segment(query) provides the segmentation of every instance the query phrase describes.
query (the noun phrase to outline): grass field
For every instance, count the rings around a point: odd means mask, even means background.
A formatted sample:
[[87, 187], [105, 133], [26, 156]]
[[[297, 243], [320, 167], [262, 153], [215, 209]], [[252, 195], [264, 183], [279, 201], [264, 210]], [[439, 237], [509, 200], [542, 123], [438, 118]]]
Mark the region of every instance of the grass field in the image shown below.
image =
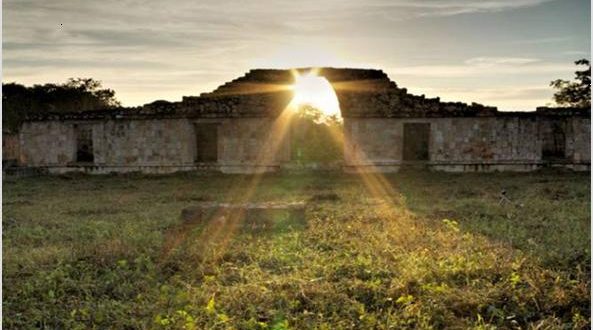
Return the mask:
[[[4, 328], [99, 329], [113, 328], [220, 329], [298, 329], [503, 328], [564, 329], [590, 327], [590, 174], [543, 172], [527, 174], [444, 174], [411, 171], [385, 176], [362, 176], [339, 174], [267, 175], [253, 183], [254, 177], [186, 174], [170, 176], [77, 176], [26, 178], [3, 182], [3, 324]], [[198, 201], [226, 201], [239, 197], [255, 201], [307, 201], [307, 227], [289, 227], [275, 231], [229, 231], [219, 227], [216, 235], [203, 225], [188, 232], [172, 250], [165, 249], [165, 237], [180, 224], [180, 210]], [[499, 203], [502, 188], [511, 202]]]

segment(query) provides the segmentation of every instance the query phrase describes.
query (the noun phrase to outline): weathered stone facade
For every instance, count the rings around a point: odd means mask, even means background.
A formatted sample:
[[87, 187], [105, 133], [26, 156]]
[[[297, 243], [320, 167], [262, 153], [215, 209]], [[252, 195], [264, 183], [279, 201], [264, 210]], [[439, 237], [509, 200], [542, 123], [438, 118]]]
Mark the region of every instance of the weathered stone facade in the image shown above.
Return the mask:
[[[568, 128], [565, 133], [565, 155], [562, 159], [546, 160], [542, 157], [542, 147], [545, 127], [557, 119], [533, 114], [466, 118], [462, 117], [438, 118], [410, 118], [394, 119], [372, 118], [351, 118], [345, 120], [345, 134], [346, 138], [345, 155], [347, 170], [397, 171], [402, 165], [420, 163], [436, 170], [453, 171], [529, 171], [545, 166], [561, 166], [577, 170], [588, 170], [590, 166], [590, 119], [585, 117], [575, 117], [563, 118]], [[430, 128], [428, 151], [429, 156], [427, 161], [407, 161], [403, 159], [404, 137], [404, 127], [405, 123], [427, 123]]]
[[[44, 168], [52, 172], [81, 171], [99, 173], [137, 171], [157, 173], [165, 173], [183, 170], [212, 169], [233, 173], [276, 171], [290, 160], [289, 138], [286, 134], [284, 111], [292, 97], [291, 86], [295, 79], [294, 71], [305, 72], [310, 69], [289, 70], [253, 70], [209, 93], [184, 98], [181, 102], [157, 101], [142, 107], [66, 114], [47, 113], [26, 121], [20, 129], [20, 163], [26, 166]], [[436, 170], [457, 171], [482, 171], [501, 170], [528, 171], [544, 166], [562, 166], [577, 170], [590, 170], [590, 109], [540, 109], [530, 112], [500, 112], [493, 108], [477, 104], [451, 103], [409, 94], [405, 88], [400, 88], [380, 70], [323, 68], [318, 74], [326, 78], [334, 87], [343, 117], [345, 138], [344, 167], [347, 171], [397, 171], [403, 164], [422, 165]]]
[[17, 134], [13, 134], [9, 132], [3, 132], [2, 137], [2, 160], [5, 167], [10, 165], [12, 163], [16, 163], [19, 158], [19, 139]]
[[[186, 170], [207, 169], [219, 170], [230, 173], [237, 172], [259, 172], [275, 170], [280, 166], [279, 156], [287, 155], [287, 151], [267, 152], [275, 157], [267, 158], [265, 164], [257, 163], [258, 155], [265, 152], [264, 145], [272, 126], [272, 118], [200, 119], [139, 119], [72, 121], [45, 121], [27, 122], [22, 126], [20, 136], [22, 149], [21, 162], [30, 166], [47, 168], [51, 172], [83, 171], [93, 173], [125, 172], [138, 171], [150, 173], [167, 173]], [[218, 127], [217, 163], [200, 163], [195, 161], [196, 152], [193, 123], [216, 123]], [[81, 163], [76, 161], [75, 124], [92, 126], [93, 138], [94, 160], [92, 164]]]

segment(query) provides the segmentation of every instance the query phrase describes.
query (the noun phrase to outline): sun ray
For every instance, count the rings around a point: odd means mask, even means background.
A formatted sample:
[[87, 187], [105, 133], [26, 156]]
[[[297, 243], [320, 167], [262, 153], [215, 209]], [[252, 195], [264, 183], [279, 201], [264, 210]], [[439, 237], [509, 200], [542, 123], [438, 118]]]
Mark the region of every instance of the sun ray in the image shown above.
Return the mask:
[[[339, 105], [336, 94], [332, 86], [325, 78], [317, 76], [318, 72], [313, 70], [303, 74], [294, 69], [295, 83], [292, 87], [268, 86], [267, 91], [287, 90], [287, 88], [293, 89], [294, 93], [293, 99], [277, 118], [273, 119], [269, 132], [256, 157], [255, 166], [267, 166], [271, 164], [278, 164], [279, 151], [286, 142], [291, 122], [296, 113], [295, 108], [300, 104], [308, 104], [317, 107], [326, 114], [335, 114], [340, 115]], [[195, 247], [201, 253], [202, 261], [214, 260], [223, 255], [231, 241], [237, 234], [245, 215], [245, 210], [238, 208], [232, 208], [230, 212], [221, 207], [209, 219], [205, 219], [206, 226], [195, 239]], [[395, 189], [384, 175], [356, 167], [355, 171], [369, 192], [374, 198], [386, 201], [390, 201], [395, 195]], [[225, 203], [244, 204], [251, 201], [264, 175], [262, 171], [253, 175], [241, 177], [239, 181], [231, 188], [224, 199]], [[336, 143], [341, 143], [345, 138], [342, 131], [330, 130], [331, 139]], [[358, 84], [337, 85], [342, 88], [355, 90], [356, 85], [363, 88], [365, 82]], [[357, 158], [357, 164], [369, 164], [365, 155], [358, 153]], [[260, 86], [253, 86], [252, 92], [257, 92]], [[175, 241], [173, 245], [180, 245], [182, 241]], [[246, 88], [243, 92], [250, 92]]]
[[284, 92], [292, 90], [292, 85], [288, 84], [282, 84], [260, 83], [249, 83], [243, 82], [235, 88], [230, 87], [226, 87], [220, 88], [212, 93], [221, 96], [243, 95], [260, 94], [271, 93]]
[[[221, 207], [208, 219], [203, 219], [206, 226], [192, 242], [196, 242], [194, 247], [200, 254], [202, 262], [213, 261], [223, 255], [231, 241], [237, 234], [245, 217], [245, 210], [241, 208], [233, 208], [229, 211]], [[273, 120], [268, 134], [256, 158], [255, 166], [265, 166], [278, 163], [279, 151], [286, 141], [291, 121], [296, 113], [287, 106], [278, 117]], [[252, 201], [253, 196], [264, 175], [264, 171], [251, 175], [241, 177], [225, 196], [224, 201], [233, 204], [245, 204]], [[183, 234], [182, 239], [173, 240], [164, 255], [165, 259], [172, 251], [186, 240], [187, 235]], [[192, 228], [184, 228], [187, 232], [199, 224], [195, 224]]]
[[[354, 170], [356, 175], [361, 179], [366, 188], [372, 196], [373, 198], [391, 202], [396, 196], [397, 191], [392, 184], [368, 159], [365, 154], [359, 151], [356, 157], [356, 163], [360, 164], [364, 164], [364, 168], [360, 166], [356, 166]], [[335, 143], [340, 143], [341, 138], [343, 141], [343, 145], [347, 147], [348, 139], [343, 132], [341, 137], [338, 132], [332, 130], [330, 135]]]
[[341, 116], [338, 98], [332, 86], [326, 78], [318, 75], [319, 71], [318, 69], [311, 69], [308, 73], [300, 74], [297, 70], [292, 71], [295, 76], [295, 82], [293, 86], [294, 95], [290, 104], [294, 109], [298, 109], [301, 105], [308, 105], [318, 109], [326, 116]]

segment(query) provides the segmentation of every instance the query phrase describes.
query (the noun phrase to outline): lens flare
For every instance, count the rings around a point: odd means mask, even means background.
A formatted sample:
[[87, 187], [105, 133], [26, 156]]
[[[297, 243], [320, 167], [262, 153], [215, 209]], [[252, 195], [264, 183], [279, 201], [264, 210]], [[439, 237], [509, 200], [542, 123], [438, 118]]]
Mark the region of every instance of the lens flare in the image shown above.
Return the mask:
[[313, 71], [303, 75], [297, 73], [295, 77], [295, 82], [293, 86], [294, 96], [290, 104], [295, 108], [304, 105], [308, 105], [319, 109], [324, 115], [329, 116], [334, 115], [340, 117], [341, 113], [340, 112], [339, 103], [334, 89], [326, 78], [318, 76]]

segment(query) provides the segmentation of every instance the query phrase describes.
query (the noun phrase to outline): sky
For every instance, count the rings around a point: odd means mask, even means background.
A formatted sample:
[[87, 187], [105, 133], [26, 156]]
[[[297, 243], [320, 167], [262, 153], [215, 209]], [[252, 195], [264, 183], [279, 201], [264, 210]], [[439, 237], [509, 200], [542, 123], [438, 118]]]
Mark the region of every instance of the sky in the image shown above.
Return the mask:
[[414, 94], [438, 97], [445, 101], [477, 102], [507, 110], [529, 110], [552, 103], [552, 90], [548, 83], [556, 78], [572, 79], [577, 68], [573, 62], [581, 58], [590, 59], [591, 41], [591, 10], [589, 0], [313, 0], [290, 1], [190, 0], [4, 0], [2, 6], [2, 81], [26, 84], [64, 82], [71, 77], [90, 77], [100, 80], [104, 86], [115, 90], [117, 98], [126, 106], [139, 105], [157, 100], [179, 101], [184, 96], [207, 92], [253, 68], [284, 68], [308, 66], [352, 67], [382, 69], [394, 81]]

